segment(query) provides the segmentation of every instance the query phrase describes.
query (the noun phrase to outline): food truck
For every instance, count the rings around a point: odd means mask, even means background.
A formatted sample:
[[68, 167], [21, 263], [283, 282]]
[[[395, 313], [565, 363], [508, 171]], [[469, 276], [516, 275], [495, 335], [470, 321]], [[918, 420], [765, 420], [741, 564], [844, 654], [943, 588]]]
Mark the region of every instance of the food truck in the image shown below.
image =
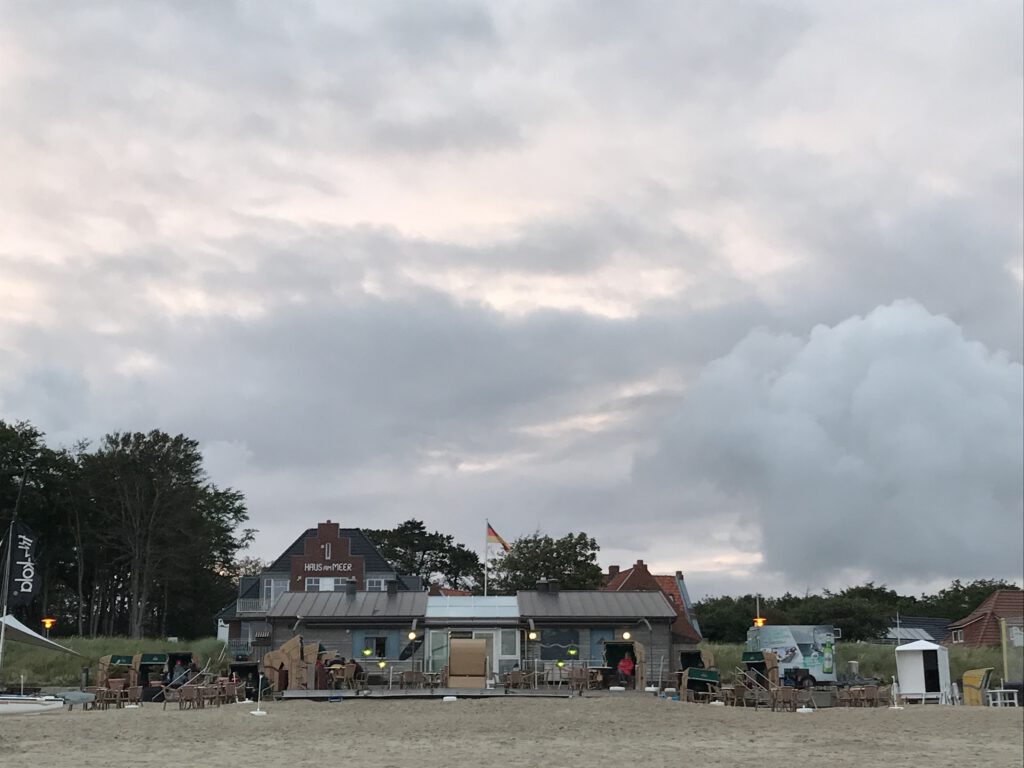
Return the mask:
[[775, 654], [777, 658], [779, 679], [783, 684], [808, 688], [818, 684], [829, 683], [834, 684], [837, 680], [836, 641], [842, 636], [839, 628], [829, 625], [768, 625], [748, 629], [746, 647], [747, 653], [768, 652]]

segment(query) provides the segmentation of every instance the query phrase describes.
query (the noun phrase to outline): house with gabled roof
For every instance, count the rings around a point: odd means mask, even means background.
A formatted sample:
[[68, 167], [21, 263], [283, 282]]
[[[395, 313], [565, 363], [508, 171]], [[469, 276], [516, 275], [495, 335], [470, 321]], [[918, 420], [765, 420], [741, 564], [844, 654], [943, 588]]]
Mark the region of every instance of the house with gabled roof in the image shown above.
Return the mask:
[[227, 626], [228, 646], [235, 654], [247, 654], [262, 640], [270, 641], [269, 612], [284, 595], [291, 593], [372, 592], [423, 592], [423, 585], [419, 577], [400, 575], [359, 528], [344, 528], [328, 519], [316, 527], [307, 529], [260, 574], [240, 579], [238, 597], [219, 612], [216, 618]]
[[605, 583], [601, 591], [657, 591], [663, 594], [676, 613], [676, 617], [671, 626], [673, 656], [678, 664], [682, 654], [689, 654], [695, 651], [702, 638], [682, 572], [678, 571], [673, 575], [652, 575], [643, 560], [638, 559], [634, 565], [623, 570], [613, 564], [604, 578]]
[[999, 589], [988, 596], [971, 614], [949, 625], [949, 642], [957, 645], [961, 644], [972, 647], [1001, 645], [1000, 619], [1021, 619], [1024, 615], [1024, 590], [1014, 589]]

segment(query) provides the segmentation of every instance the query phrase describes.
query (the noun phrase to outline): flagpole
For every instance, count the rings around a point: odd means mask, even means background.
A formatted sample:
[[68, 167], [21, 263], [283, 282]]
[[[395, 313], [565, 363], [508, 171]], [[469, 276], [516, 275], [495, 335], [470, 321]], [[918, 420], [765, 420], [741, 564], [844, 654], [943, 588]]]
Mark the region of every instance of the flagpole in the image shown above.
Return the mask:
[[21, 480], [13, 511], [7, 539], [7, 554], [5, 562], [3, 581], [3, 611], [0, 615], [0, 678], [2, 678], [3, 661], [6, 629], [6, 618], [8, 611], [9, 583], [13, 545], [13, 538], [14, 528], [28, 472], [27, 465], [22, 474]]
[[484, 596], [488, 596], [488, 576], [489, 566], [487, 557], [488, 549], [489, 520], [485, 519], [485, 535], [484, 558]]

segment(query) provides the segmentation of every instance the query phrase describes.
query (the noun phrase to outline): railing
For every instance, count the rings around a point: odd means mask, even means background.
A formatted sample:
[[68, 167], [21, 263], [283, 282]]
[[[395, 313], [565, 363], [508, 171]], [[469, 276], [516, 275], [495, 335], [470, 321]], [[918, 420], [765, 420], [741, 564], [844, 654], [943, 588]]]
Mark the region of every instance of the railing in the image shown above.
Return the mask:
[[262, 598], [239, 598], [236, 604], [236, 613], [240, 614], [245, 613], [266, 613], [269, 608], [269, 600]]

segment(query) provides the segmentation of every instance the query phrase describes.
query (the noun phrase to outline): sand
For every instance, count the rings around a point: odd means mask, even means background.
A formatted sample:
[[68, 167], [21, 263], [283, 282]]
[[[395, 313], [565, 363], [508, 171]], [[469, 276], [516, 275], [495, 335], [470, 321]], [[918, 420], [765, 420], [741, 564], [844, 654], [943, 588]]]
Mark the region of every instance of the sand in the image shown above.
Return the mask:
[[637, 694], [615, 698], [425, 701], [270, 702], [265, 717], [250, 716], [253, 705], [243, 704], [198, 711], [181, 711], [149, 704], [139, 709], [3, 717], [0, 721], [0, 765], [81, 766], [284, 766], [288, 767], [347, 765], [371, 768], [434, 768], [442, 766], [542, 766], [546, 768], [609, 766], [705, 766], [749, 764], [761, 768], [800, 766], [867, 766], [984, 765], [988, 768], [1020, 768], [1024, 762], [1024, 709], [916, 707], [900, 711], [847, 709], [825, 710], [806, 715], [673, 702]]

